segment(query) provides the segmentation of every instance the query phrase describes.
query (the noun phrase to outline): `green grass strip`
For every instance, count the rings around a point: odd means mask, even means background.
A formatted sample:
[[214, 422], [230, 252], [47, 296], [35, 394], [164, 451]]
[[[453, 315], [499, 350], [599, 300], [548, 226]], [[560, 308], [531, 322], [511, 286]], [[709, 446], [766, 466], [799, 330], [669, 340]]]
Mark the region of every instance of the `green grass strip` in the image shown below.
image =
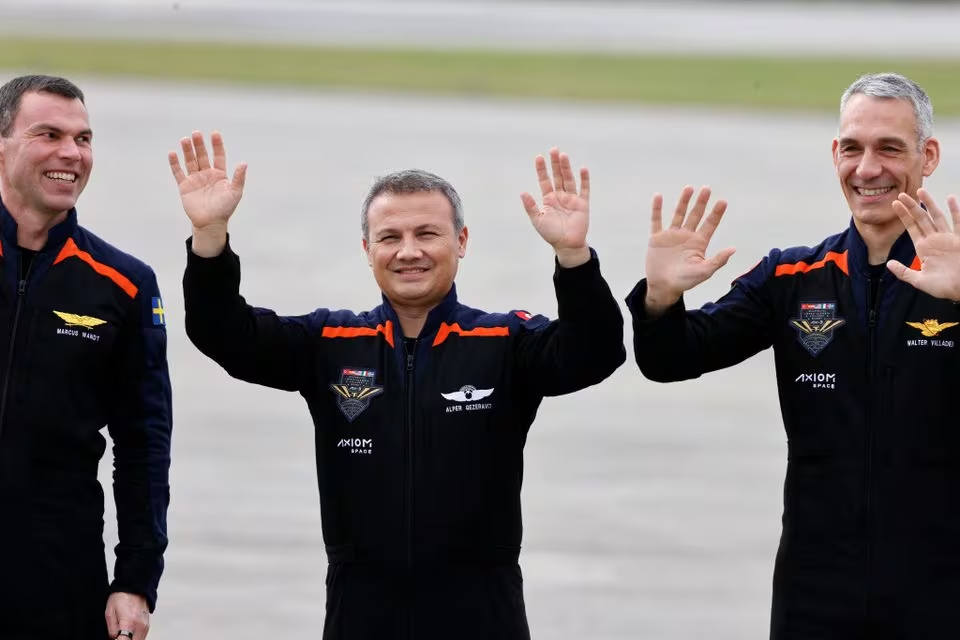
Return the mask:
[[0, 68], [70, 76], [78, 74], [168, 80], [207, 81], [274, 86], [367, 90], [423, 94], [556, 98], [587, 101], [828, 110], [835, 110], [842, 90], [861, 73], [886, 70], [901, 72], [918, 81], [932, 96], [938, 115], [960, 114], [960, 60], [905, 60], [703, 56], [673, 56], [471, 51], [390, 50], [350, 48], [208, 43], [77, 40], [5, 39], [0, 42]]

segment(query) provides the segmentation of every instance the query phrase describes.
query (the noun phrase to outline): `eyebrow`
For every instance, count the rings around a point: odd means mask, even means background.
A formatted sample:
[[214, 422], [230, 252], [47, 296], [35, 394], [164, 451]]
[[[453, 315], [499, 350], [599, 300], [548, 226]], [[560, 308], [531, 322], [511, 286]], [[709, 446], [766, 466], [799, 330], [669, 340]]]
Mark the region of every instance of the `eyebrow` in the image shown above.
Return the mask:
[[[904, 147], [908, 146], [907, 142], [900, 138], [895, 136], [879, 137], [878, 143], [881, 145], [891, 144]], [[845, 137], [839, 139], [838, 144], [841, 146], [852, 144], [860, 145], [860, 142], [853, 138]]]
[[[54, 125], [46, 124], [41, 123], [30, 128], [31, 131], [50, 131], [62, 135], [66, 133], [65, 131]], [[78, 133], [77, 135], [92, 135], [93, 133], [92, 129], [86, 128]]]
[[[436, 230], [440, 228], [440, 226], [436, 224], [432, 223], [428, 223], [417, 226], [412, 230], [416, 231], [431, 230]], [[384, 229], [379, 230], [375, 235], [379, 236], [392, 233], [395, 234], [400, 233], [400, 230], [392, 227], [389, 227]]]

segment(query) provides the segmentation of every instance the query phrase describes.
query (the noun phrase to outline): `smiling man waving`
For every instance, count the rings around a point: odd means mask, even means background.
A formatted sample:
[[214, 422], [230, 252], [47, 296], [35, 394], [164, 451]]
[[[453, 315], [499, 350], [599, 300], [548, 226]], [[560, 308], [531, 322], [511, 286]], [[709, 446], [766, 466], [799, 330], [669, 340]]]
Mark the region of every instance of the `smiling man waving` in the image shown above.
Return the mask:
[[529, 639], [518, 558], [521, 540], [520, 492], [525, 439], [543, 397], [574, 392], [604, 380], [625, 360], [622, 312], [600, 273], [597, 257], [587, 244], [589, 176], [583, 169], [579, 192], [567, 156], [551, 151], [552, 181], [542, 156], [535, 161], [544, 205], [524, 193], [522, 201], [537, 232], [554, 248], [558, 320], [524, 312], [488, 313], [459, 303], [454, 280], [469, 239], [459, 196], [449, 182], [419, 169], [397, 172], [375, 181], [361, 209], [362, 246], [382, 294], [382, 304], [364, 313], [323, 309], [292, 318], [249, 306], [239, 293], [241, 263], [228, 244], [227, 223], [239, 203], [245, 178], [245, 164], [228, 180], [222, 138], [214, 133], [212, 165], [199, 132], [182, 141], [185, 169], [175, 153], [169, 157], [185, 210], [193, 226], [184, 281], [187, 332], [197, 347], [238, 379], [300, 393], [309, 406], [316, 428], [316, 457], [324, 535], [329, 563], [324, 638], [446, 640]]

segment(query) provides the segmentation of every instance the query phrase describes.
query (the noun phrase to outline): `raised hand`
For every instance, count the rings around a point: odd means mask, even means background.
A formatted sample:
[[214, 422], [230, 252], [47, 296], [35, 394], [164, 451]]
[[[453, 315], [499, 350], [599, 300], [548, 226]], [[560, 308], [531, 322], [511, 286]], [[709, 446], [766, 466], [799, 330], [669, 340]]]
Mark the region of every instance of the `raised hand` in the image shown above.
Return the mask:
[[581, 185], [579, 193], [568, 156], [554, 147], [550, 152], [553, 180], [548, 173], [544, 156], [536, 156], [535, 165], [543, 200], [543, 207], [538, 207], [535, 199], [528, 192], [521, 195], [522, 203], [533, 225], [543, 239], [552, 246], [562, 267], [572, 267], [586, 262], [591, 258], [586, 239], [589, 222], [589, 172], [585, 167], [580, 170]]
[[733, 248], [723, 249], [710, 258], [706, 257], [707, 247], [725, 212], [728, 203], [722, 200], [717, 201], [709, 214], [704, 218], [711, 192], [708, 187], [702, 187], [692, 209], [687, 211], [694, 192], [693, 187], [687, 186], [682, 191], [669, 228], [663, 229], [662, 224], [662, 194], [655, 194], [652, 205], [651, 231], [646, 259], [647, 294], [646, 305], [649, 311], [655, 312], [665, 309], [678, 301], [683, 293], [711, 277], [718, 269], [725, 265], [734, 252]]
[[887, 264], [888, 269], [898, 278], [931, 296], [960, 302], [960, 207], [956, 196], [949, 196], [947, 201], [953, 222], [952, 230], [947, 222], [946, 217], [925, 189], [919, 189], [917, 193], [919, 199], [926, 207], [925, 211], [917, 201], [905, 193], [901, 193], [893, 204], [893, 208], [905, 226], [914, 244], [921, 266], [918, 272], [895, 260], [890, 260]]
[[213, 151], [213, 164], [211, 165], [201, 131], [195, 131], [190, 138], [184, 137], [181, 141], [185, 170], [181, 166], [177, 153], [169, 152], [170, 167], [179, 189], [184, 210], [197, 230], [212, 224], [226, 224], [236, 208], [241, 198], [245, 181], [247, 165], [241, 162], [236, 168], [232, 180], [228, 180], [226, 172], [226, 156], [222, 137], [219, 132], [213, 132], [211, 136]]

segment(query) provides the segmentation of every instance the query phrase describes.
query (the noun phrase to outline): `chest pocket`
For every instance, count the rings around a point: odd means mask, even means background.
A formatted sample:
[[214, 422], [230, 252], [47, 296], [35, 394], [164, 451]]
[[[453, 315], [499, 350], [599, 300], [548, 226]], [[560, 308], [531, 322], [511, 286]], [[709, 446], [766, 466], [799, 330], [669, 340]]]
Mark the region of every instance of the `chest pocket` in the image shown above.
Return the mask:
[[417, 403], [425, 455], [446, 458], [462, 465], [465, 460], [476, 460], [498, 455], [507, 449], [504, 445], [517, 437], [509, 371], [513, 365], [509, 350], [511, 341], [505, 337], [472, 337], [452, 339], [433, 349], [430, 355], [429, 370]]
[[107, 383], [112, 364], [116, 361], [116, 344], [119, 331], [119, 315], [116, 309], [93, 305], [88, 306], [66, 305], [61, 308], [50, 308], [45, 305], [30, 310], [29, 334], [24, 359], [31, 378], [41, 384], [69, 392], [74, 389], [90, 392]]

